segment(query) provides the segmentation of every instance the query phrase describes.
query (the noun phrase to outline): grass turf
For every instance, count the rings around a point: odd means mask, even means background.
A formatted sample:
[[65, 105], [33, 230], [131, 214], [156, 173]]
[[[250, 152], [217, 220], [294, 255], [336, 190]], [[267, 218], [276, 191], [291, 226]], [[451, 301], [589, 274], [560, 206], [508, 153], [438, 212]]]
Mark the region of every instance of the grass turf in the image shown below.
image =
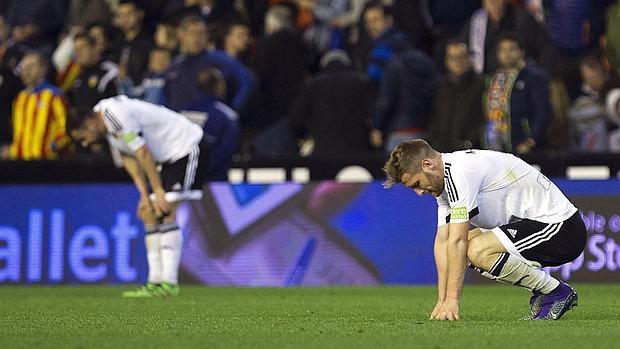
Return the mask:
[[473, 348], [620, 348], [620, 285], [593, 285], [577, 284], [576, 288], [580, 297], [580, 305], [556, 322], [536, 322], [519, 320], [528, 310], [529, 293], [521, 289], [502, 285], [466, 286], [461, 305], [462, 320], [458, 322], [427, 321], [427, 317], [435, 302], [435, 289], [431, 287], [326, 288], [298, 288], [288, 289], [266, 288], [212, 288], [183, 285], [180, 297], [163, 299], [123, 299], [118, 296], [125, 287], [0, 287], [0, 343], [3, 348], [79, 347], [88, 348], [154, 347], [245, 348]]

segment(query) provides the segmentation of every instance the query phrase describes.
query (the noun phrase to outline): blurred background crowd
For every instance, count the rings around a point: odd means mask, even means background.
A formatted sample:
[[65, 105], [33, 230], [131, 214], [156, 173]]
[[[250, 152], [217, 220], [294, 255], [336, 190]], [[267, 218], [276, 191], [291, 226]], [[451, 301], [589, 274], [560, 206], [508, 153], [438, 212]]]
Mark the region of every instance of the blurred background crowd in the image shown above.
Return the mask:
[[524, 154], [543, 151], [620, 152], [620, 0], [280, 0], [3, 0], [0, 4], [0, 143], [2, 159], [31, 160], [65, 157], [110, 157], [106, 143], [82, 149], [66, 135], [66, 122], [73, 108], [92, 108], [99, 100], [120, 94], [163, 105], [177, 111], [203, 126], [221, 154], [233, 154], [242, 158], [254, 156], [278, 159], [297, 157], [335, 158], [389, 151], [402, 140], [424, 138], [442, 152], [474, 147]]

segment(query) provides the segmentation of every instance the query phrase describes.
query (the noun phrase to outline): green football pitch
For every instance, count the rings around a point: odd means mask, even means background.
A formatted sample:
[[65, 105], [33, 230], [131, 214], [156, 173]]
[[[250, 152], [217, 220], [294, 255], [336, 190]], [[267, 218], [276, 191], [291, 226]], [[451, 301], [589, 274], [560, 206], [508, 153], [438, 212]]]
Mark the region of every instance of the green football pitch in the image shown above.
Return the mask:
[[93, 286], [83, 287], [0, 287], [0, 347], [5, 348], [153, 348], [157, 347], [202, 348], [451, 348], [620, 348], [620, 285], [574, 285], [580, 296], [580, 304], [558, 321], [525, 321], [518, 319], [528, 312], [529, 291], [508, 286], [491, 284], [482, 286], [466, 285], [461, 306], [461, 322], [428, 321], [427, 317], [435, 302], [434, 287], [322, 288], [214, 288], [185, 285], [177, 298], [123, 299], [118, 296], [126, 288]]

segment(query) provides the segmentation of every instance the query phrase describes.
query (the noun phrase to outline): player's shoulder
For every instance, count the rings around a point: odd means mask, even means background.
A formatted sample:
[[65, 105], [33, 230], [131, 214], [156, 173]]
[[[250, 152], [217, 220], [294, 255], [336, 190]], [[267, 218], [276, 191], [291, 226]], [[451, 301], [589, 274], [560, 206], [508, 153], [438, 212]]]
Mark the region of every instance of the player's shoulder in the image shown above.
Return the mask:
[[472, 149], [465, 150], [457, 151], [450, 153], [442, 153], [442, 159], [454, 168], [476, 169], [480, 169], [480, 166], [487, 165], [491, 165], [506, 162], [511, 162], [516, 160], [515, 156], [511, 154], [488, 150]]

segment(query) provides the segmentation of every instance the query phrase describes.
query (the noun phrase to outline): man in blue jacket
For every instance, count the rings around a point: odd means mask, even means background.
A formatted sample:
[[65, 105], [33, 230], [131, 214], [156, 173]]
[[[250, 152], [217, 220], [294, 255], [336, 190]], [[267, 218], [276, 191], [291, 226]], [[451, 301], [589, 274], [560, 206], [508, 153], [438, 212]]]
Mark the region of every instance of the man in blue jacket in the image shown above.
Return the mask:
[[162, 104], [177, 111], [185, 107], [199, 96], [200, 92], [196, 84], [196, 78], [201, 70], [215, 68], [223, 73], [228, 89], [224, 101], [237, 111], [241, 110], [247, 103], [255, 86], [255, 80], [251, 72], [240, 62], [228, 56], [222, 51], [209, 49], [207, 28], [205, 22], [199, 16], [188, 16], [180, 24], [182, 54], [175, 58], [166, 75]]
[[210, 68], [199, 72], [197, 76], [197, 86], [199, 90], [199, 96], [180, 112], [202, 127], [210, 147], [209, 164], [207, 176], [208, 180], [227, 181], [227, 174], [232, 162], [233, 155], [237, 148], [240, 135], [240, 128], [238, 114], [222, 101], [227, 89], [223, 74], [218, 69]]

